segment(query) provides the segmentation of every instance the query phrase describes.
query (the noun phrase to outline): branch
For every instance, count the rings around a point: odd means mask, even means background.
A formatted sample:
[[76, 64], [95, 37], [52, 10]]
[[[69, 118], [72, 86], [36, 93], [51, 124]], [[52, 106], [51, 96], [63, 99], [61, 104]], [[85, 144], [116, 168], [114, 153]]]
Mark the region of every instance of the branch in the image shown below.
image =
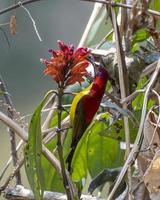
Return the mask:
[[[6, 189], [5, 194], [5, 198], [9, 200], [15, 200], [19, 199], [24, 200], [33, 200], [34, 198], [33, 194], [31, 190], [27, 189], [20, 185], [18, 185], [14, 188], [12, 188]], [[67, 198], [65, 194], [56, 192], [45, 191], [44, 194], [44, 195], [43, 199], [46, 200], [67, 200]], [[99, 198], [91, 196], [92, 195], [82, 195], [81, 198], [83, 200], [105, 200], [100, 198]]]
[[1, 121], [17, 133], [21, 139], [22, 139], [26, 142], [28, 137], [28, 133], [15, 122], [3, 113], [0, 111], [0, 121]]
[[[8, 94], [5, 84], [1, 76], [0, 77], [0, 87], [1, 91], [5, 94], [3, 95], [5, 100], [8, 105], [9, 106], [7, 110], [8, 116], [9, 117], [12, 119], [14, 119], [14, 111], [13, 111], [14, 109], [12, 101], [9, 95]], [[15, 167], [17, 163], [18, 158], [17, 156], [16, 145], [16, 141], [15, 134], [13, 130], [9, 128], [10, 141], [11, 145], [11, 154], [13, 162], [13, 166]], [[21, 178], [20, 171], [17, 171], [16, 178], [16, 182], [17, 184], [21, 184]]]
[[[115, 39], [117, 55], [118, 68], [119, 76], [119, 81], [121, 96], [122, 99], [126, 98], [126, 97], [129, 93], [129, 85], [128, 74], [125, 59], [125, 57], [122, 45], [122, 40], [120, 35], [120, 31], [118, 25], [115, 11], [113, 7], [111, 7], [111, 11], [113, 27], [115, 35]], [[123, 117], [124, 123], [125, 136], [126, 146], [126, 156], [127, 158], [130, 152], [130, 141], [129, 124], [128, 117], [126, 116]], [[131, 169], [129, 166], [128, 171], [128, 178], [129, 192], [131, 189]], [[125, 103], [122, 105], [123, 109], [127, 109], [127, 103]], [[129, 195], [129, 200], [131, 199], [130, 194]]]
[[4, 14], [5, 13], [15, 9], [21, 7], [21, 5], [25, 5], [39, 1], [43, 1], [41, 0], [27, 0], [23, 2], [20, 1], [20, 4], [19, 2], [16, 4], [10, 6], [4, 9], [0, 10], [0, 15]]
[[[120, 7], [128, 9], [132, 9], [134, 7], [131, 5], [129, 5], [121, 3], [112, 2], [109, 0], [80, 0], [83, 1], [92, 2], [97, 3], [95, 2], [100, 3], [108, 5], [111, 5], [113, 7]], [[148, 12], [153, 15], [158, 16], [160, 16], [160, 12], [149, 9], [148, 8]], [[142, 9], [140, 8], [136, 7], [138, 8], [136, 9]]]
[[14, 177], [14, 175], [15, 177], [17, 173], [23, 165], [24, 163], [24, 157], [17, 165], [11, 174], [6, 178], [4, 183], [0, 188], [0, 193], [5, 190], [10, 182]]
[[148, 75], [154, 71], [157, 65], [158, 61], [156, 61], [152, 63], [151, 64], [144, 68], [141, 74], [140, 78], [142, 78]]
[[[12, 161], [12, 157], [11, 155], [3, 169], [2, 170], [1, 174], [0, 175], [0, 181], [4, 175], [9, 167]], [[22, 145], [23, 144], [24, 144], [23, 140], [20, 140], [20, 141], [16, 147], [16, 152], [18, 152], [18, 151]], [[17, 164], [19, 165], [19, 160]], [[17, 167], [17, 166], [16, 165], [16, 167]], [[19, 167], [19, 169], [20, 169], [20, 168]]]

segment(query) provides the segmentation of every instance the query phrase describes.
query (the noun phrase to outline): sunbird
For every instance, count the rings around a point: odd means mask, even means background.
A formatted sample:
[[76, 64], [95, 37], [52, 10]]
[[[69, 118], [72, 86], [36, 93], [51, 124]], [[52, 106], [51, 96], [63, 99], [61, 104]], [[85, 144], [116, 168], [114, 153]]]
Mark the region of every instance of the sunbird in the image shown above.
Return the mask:
[[105, 92], [106, 84], [109, 77], [108, 71], [103, 67], [99, 66], [97, 70], [94, 81], [91, 83], [89, 87], [80, 92], [75, 96], [71, 105], [70, 114], [70, 118], [73, 131], [72, 135], [71, 148], [70, 152], [66, 160], [68, 164], [68, 169], [70, 173], [71, 171], [71, 164], [74, 153], [77, 146], [79, 142], [87, 128], [90, 124], [100, 105], [103, 96]]

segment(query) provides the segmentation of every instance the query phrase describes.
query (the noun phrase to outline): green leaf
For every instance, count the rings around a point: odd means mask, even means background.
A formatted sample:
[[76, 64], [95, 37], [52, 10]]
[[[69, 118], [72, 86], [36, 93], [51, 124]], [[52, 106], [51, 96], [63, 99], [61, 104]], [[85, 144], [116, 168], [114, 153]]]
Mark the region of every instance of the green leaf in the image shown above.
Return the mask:
[[137, 42], [138, 43], [141, 42], [147, 39], [148, 37], [149, 39], [150, 34], [148, 29], [144, 28], [137, 30], [133, 37], [131, 45], [132, 47], [132, 51], [135, 51], [137, 48], [137, 46], [135, 46]]
[[139, 51], [140, 45], [137, 43], [135, 43], [132, 47], [131, 52], [134, 53], [138, 51]]
[[91, 182], [89, 186], [88, 191], [91, 195], [95, 189], [100, 186], [106, 183], [107, 182], [114, 182], [120, 172], [122, 168], [123, 167], [118, 167], [120, 168], [115, 168], [111, 169], [109, 168], [105, 169], [96, 176]]
[[120, 148], [119, 143], [118, 141], [111, 138], [100, 136], [99, 133], [100, 132], [104, 129], [104, 125], [102, 123], [96, 122], [98, 123], [94, 123], [91, 128], [91, 131], [88, 137], [87, 152], [87, 159], [88, 169], [91, 175], [91, 177], [95, 177], [99, 172], [106, 168], [110, 168], [119, 167], [123, 162], [124, 153]]
[[[44, 176], [44, 190], [59, 192], [63, 192], [65, 191], [63, 185], [62, 180], [58, 173], [57, 172], [53, 167], [49, 161], [43, 156], [42, 161], [42, 166], [44, 173], [45, 171]], [[48, 149], [48, 144], [47, 147]]]
[[79, 143], [78, 144], [73, 157], [72, 162], [72, 167], [73, 171], [72, 174], [72, 178], [74, 182], [78, 182], [82, 180], [82, 179], [87, 177], [87, 147], [88, 130], [88, 128], [82, 137]]
[[[125, 137], [124, 124], [123, 118], [114, 119], [108, 114], [110, 113], [104, 112], [106, 113], [101, 113], [98, 118], [98, 122], [96, 119], [94, 123], [101, 123], [102, 129], [101, 127], [101, 131], [98, 132], [99, 135], [104, 137], [108, 137], [118, 141], [125, 141]], [[141, 112], [137, 111], [135, 111], [132, 113], [132, 117], [129, 117], [129, 128], [130, 138], [131, 142], [134, 142], [138, 129], [139, 115], [140, 117]]]
[[[132, 106], [134, 110], [141, 110], [143, 105], [144, 94], [142, 93], [140, 93], [135, 99], [132, 103]], [[147, 82], [147, 78], [145, 77], [139, 81], [137, 86], [136, 90], [142, 89], [146, 83]]]
[[150, 1], [149, 8], [154, 10], [159, 11], [160, 9], [160, 1]]
[[53, 93], [53, 91], [50, 91], [45, 97], [35, 111], [30, 122], [28, 139], [27, 144], [24, 149], [25, 167], [25, 169], [29, 183], [34, 194], [36, 200], [41, 200], [43, 199], [44, 185], [44, 174], [42, 166], [42, 143], [41, 124], [41, 111], [43, 107], [45, 102], [49, 95]]
[[121, 165], [123, 161], [123, 152], [119, 147], [119, 143], [118, 141], [111, 138], [107, 137], [100, 136], [100, 132], [106, 128], [105, 124], [98, 121], [95, 122], [97, 123], [93, 122], [91, 125], [86, 131], [84, 134], [77, 147], [72, 161], [72, 167], [73, 171], [72, 176], [73, 181], [78, 182], [87, 177], [87, 171], [89, 171], [92, 177], [96, 176], [100, 171], [108, 167], [113, 168], [111, 167], [116, 167]]

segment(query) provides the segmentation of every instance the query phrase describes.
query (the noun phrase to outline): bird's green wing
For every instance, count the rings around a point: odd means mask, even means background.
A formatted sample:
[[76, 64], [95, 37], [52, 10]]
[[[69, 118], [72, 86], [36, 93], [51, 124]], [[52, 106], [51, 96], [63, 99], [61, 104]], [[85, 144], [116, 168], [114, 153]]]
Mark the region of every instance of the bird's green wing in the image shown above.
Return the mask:
[[71, 124], [73, 125], [74, 120], [77, 107], [77, 106], [80, 101], [85, 95], [89, 94], [90, 90], [92, 86], [92, 84], [89, 85], [91, 86], [89, 86], [80, 92], [74, 97], [71, 107], [70, 112], [70, 116]]
[[72, 140], [71, 147], [76, 147], [78, 143], [81, 138], [87, 127], [87, 124], [85, 120], [85, 115], [83, 107], [83, 103], [82, 103], [84, 98], [86, 97], [84, 95], [79, 102], [78, 102], [75, 113], [74, 117], [73, 126]]

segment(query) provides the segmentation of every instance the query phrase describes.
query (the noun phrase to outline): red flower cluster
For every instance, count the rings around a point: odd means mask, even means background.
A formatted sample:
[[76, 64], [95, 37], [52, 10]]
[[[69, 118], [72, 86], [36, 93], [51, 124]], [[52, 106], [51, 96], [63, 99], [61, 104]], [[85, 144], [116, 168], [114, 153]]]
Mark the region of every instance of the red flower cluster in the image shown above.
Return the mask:
[[89, 63], [87, 59], [87, 58], [90, 53], [90, 51], [86, 48], [82, 48], [84, 47], [79, 48], [74, 51], [74, 46], [72, 45], [67, 46], [63, 41], [58, 41], [59, 49], [60, 50], [49, 50], [49, 51], [52, 55], [52, 57], [48, 60], [42, 60], [42, 61], [46, 66], [44, 72], [46, 75], [50, 75], [61, 87], [65, 87], [69, 85], [71, 85], [77, 82], [82, 83], [80, 82], [84, 81], [84, 77], [88, 76], [89, 75], [86, 69], [88, 67]]

